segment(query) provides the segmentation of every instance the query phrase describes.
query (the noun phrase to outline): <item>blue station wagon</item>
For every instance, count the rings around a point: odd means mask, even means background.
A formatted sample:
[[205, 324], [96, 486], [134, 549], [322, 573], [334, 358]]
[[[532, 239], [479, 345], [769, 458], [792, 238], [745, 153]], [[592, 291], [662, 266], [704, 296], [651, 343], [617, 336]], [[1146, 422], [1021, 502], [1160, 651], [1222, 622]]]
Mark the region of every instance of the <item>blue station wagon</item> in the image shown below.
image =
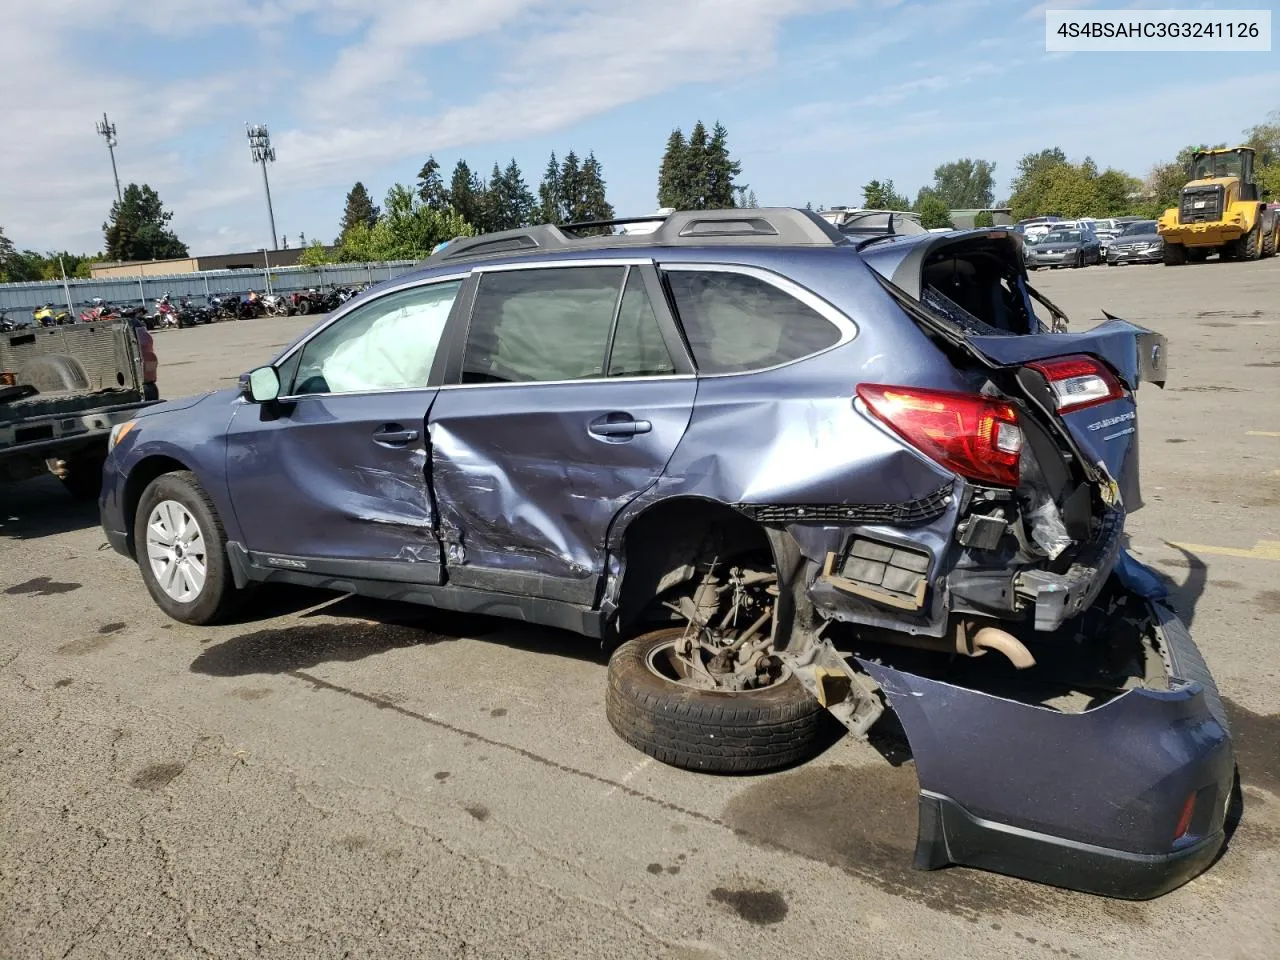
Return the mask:
[[160, 404], [114, 430], [101, 501], [103, 528], [115, 549], [136, 561], [149, 594], [170, 617], [193, 625], [217, 622], [256, 584], [293, 583], [565, 628], [612, 648], [604, 713], [625, 741], [662, 761], [694, 770], [749, 773], [797, 764], [817, 750], [830, 715], [862, 738], [891, 709], [910, 743], [920, 781], [918, 867], [962, 863], [1120, 897], [1154, 897], [1201, 871], [1220, 850], [1234, 764], [1226, 719], [1210, 674], [1154, 576], [1123, 550], [1124, 517], [1139, 506], [1137, 388], [1166, 378], [1163, 337], [1117, 318], [1072, 334], [1061, 311], [1029, 285], [1020, 239], [1008, 231], [846, 233], [806, 210], [772, 209], [670, 212], [645, 232], [616, 232], [632, 223], [534, 227], [449, 242], [417, 271], [357, 296], [232, 389]]

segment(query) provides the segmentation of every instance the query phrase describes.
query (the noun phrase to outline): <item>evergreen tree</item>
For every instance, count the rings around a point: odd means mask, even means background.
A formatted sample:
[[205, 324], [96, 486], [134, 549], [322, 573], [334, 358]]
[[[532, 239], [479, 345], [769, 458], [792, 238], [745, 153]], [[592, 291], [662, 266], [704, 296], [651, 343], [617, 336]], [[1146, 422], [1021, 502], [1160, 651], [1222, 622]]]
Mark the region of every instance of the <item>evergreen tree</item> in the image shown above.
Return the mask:
[[[372, 201], [362, 182], [356, 182], [347, 195], [339, 233], [339, 243], [356, 225], [361, 224], [371, 229], [376, 223], [380, 213], [379, 209]], [[305, 235], [300, 234], [300, 246], [306, 248]]]
[[464, 160], [459, 160], [454, 169], [450, 183], [449, 194], [452, 206], [461, 218], [481, 232], [485, 231], [484, 187], [478, 176], [474, 174]]
[[564, 223], [580, 222], [585, 219], [584, 213], [585, 203], [583, 195], [582, 173], [577, 155], [571, 149], [566, 155], [561, 166], [559, 186], [561, 216], [559, 222]]
[[686, 209], [687, 181], [685, 169], [687, 145], [681, 129], [677, 128], [670, 134], [660, 167], [658, 187], [658, 204], [660, 208]]
[[736, 197], [736, 206], [742, 208], [755, 208], [759, 206], [754, 190], [750, 189], [749, 185], [734, 186]]
[[560, 186], [561, 174], [561, 168], [554, 152], [552, 152], [538, 189], [538, 194], [540, 202], [537, 213], [540, 222], [552, 224], [560, 222], [561, 206]]
[[607, 193], [601, 165], [593, 153], [589, 152], [581, 170], [581, 215], [583, 220], [590, 221], [612, 220], [615, 215], [614, 207], [607, 201]]
[[537, 203], [524, 180], [523, 175], [514, 157], [503, 171], [495, 163], [486, 196], [488, 217], [486, 230], [506, 230], [528, 225], [532, 220]]
[[718, 121], [714, 126], [706, 148], [704, 202], [706, 209], [731, 208], [735, 206], [734, 178], [741, 174], [741, 164], [730, 156], [727, 144], [727, 129]]
[[103, 224], [108, 259], [124, 261], [167, 259], [188, 256], [188, 249], [167, 226], [174, 214], [165, 210], [156, 192], [145, 183], [141, 186], [131, 183], [124, 190], [122, 199], [112, 204], [109, 221]]
[[707, 209], [707, 191], [709, 182], [708, 169], [708, 141], [706, 128], [699, 120], [691, 131], [684, 154], [683, 168], [685, 189], [683, 201], [677, 209]]
[[927, 229], [932, 229], [946, 227], [950, 229], [953, 225], [950, 218], [950, 212], [947, 205], [943, 199], [932, 193], [926, 193], [922, 190], [922, 195], [918, 202], [918, 211], [921, 216], [921, 225]]
[[442, 180], [439, 163], [430, 155], [418, 174], [417, 188], [418, 196], [430, 209], [443, 210], [449, 206], [449, 196]]
[[892, 180], [886, 179], [885, 181], [873, 180], [863, 187], [864, 201], [864, 206], [869, 209], [906, 211], [910, 206], [910, 202], [905, 196], [897, 194]]

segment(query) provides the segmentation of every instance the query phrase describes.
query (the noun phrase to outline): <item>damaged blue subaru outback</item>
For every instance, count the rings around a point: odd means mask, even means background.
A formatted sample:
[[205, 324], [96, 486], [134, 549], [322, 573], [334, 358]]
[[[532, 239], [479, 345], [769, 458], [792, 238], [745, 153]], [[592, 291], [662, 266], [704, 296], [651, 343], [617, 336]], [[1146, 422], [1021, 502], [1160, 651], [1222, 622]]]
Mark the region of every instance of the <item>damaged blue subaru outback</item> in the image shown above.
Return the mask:
[[1020, 237], [999, 229], [940, 234], [846, 233], [806, 210], [768, 209], [674, 212], [637, 222], [527, 228], [449, 242], [416, 271], [356, 297], [231, 389], [156, 405], [113, 431], [100, 508], [109, 543], [135, 561], [158, 607], [182, 623], [213, 624], [258, 584], [299, 584], [565, 628], [610, 646], [606, 717], [623, 740], [665, 763], [700, 771], [753, 772], [795, 765], [819, 749], [829, 714], [860, 738], [892, 719], [908, 742], [919, 775], [917, 867], [963, 864], [1101, 894], [1148, 899], [1203, 871], [1221, 849], [1235, 766], [1226, 720], [1212, 677], [1153, 574], [1124, 551], [1125, 515], [1139, 508], [1137, 391], [1143, 382], [1164, 385], [1164, 338], [1116, 317], [1072, 334], [1061, 311], [1028, 284]]

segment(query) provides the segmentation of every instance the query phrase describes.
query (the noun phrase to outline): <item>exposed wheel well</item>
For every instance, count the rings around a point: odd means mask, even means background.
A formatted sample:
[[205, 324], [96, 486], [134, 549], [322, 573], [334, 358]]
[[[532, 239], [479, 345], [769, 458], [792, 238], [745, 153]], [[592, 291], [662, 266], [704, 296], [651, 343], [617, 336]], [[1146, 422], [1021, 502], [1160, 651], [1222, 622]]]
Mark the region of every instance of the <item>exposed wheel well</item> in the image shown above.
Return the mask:
[[697, 565], [701, 562], [758, 551], [771, 553], [768, 537], [761, 526], [730, 507], [714, 501], [691, 498], [665, 500], [649, 508], [627, 525], [622, 544], [625, 567], [618, 604], [617, 628], [624, 633], [635, 626], [652, 620], [656, 598], [694, 579]]
[[189, 470], [188, 466], [170, 456], [154, 455], [145, 458], [135, 465], [125, 483], [123, 509], [123, 516], [130, 555], [136, 558], [136, 550], [133, 533], [137, 509], [143, 492], [152, 481], [166, 473]]

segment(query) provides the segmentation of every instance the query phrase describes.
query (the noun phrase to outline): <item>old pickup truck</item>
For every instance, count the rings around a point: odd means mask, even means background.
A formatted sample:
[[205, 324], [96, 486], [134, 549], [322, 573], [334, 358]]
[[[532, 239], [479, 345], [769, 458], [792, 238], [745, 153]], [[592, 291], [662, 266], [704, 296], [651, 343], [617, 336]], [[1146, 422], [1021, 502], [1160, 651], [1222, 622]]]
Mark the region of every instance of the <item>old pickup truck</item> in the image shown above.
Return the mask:
[[156, 383], [157, 359], [151, 334], [133, 322], [116, 320], [45, 327], [30, 327], [0, 334], [0, 485], [52, 472], [74, 497], [94, 498], [101, 486], [102, 466], [111, 429], [159, 399]]

